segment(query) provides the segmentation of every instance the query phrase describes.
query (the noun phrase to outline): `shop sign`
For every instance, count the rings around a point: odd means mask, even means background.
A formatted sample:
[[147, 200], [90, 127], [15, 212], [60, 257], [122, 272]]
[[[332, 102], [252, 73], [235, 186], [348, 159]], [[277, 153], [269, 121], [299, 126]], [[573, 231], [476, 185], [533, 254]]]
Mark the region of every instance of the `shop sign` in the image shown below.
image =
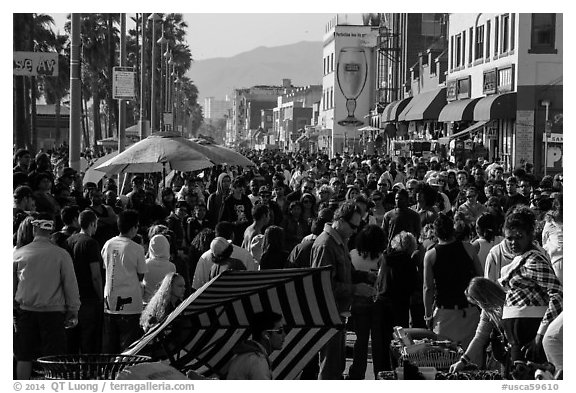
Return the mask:
[[497, 77], [497, 70], [495, 67], [494, 69], [487, 71], [484, 72], [483, 77], [483, 93], [486, 94], [492, 94], [496, 93]]
[[470, 76], [466, 77], [468, 78], [463, 79], [459, 79], [457, 82], [457, 98], [460, 99], [465, 99], [470, 98]]
[[451, 81], [447, 81], [446, 85], [447, 85], [446, 93], [446, 97], [447, 101], [453, 101], [457, 99], [457, 80], [449, 80]]
[[[550, 143], [563, 143], [563, 134], [553, 133], [547, 138], [547, 142]], [[543, 140], [545, 143], [546, 139], [546, 135], [544, 134], [543, 134]]]
[[487, 136], [489, 140], [497, 140], [497, 129], [493, 128], [489, 128], [487, 131]]
[[499, 93], [508, 92], [513, 91], [514, 77], [514, 65], [506, 68], [502, 68], [498, 69], [498, 87], [497, 89]]

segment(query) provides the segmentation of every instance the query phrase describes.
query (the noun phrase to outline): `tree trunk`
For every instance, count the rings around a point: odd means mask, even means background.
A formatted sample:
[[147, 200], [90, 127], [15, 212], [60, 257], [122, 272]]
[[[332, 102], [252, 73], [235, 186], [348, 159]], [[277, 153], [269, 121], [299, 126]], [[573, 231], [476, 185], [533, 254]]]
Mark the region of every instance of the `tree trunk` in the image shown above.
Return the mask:
[[81, 100], [83, 104], [81, 107], [82, 123], [83, 134], [84, 142], [84, 147], [85, 149], [90, 147], [90, 142], [88, 124], [88, 118], [87, 103], [85, 97], [83, 93], [81, 93]]
[[37, 107], [36, 108], [37, 77], [31, 77], [30, 82], [30, 125], [32, 141], [32, 146], [34, 150], [37, 150], [38, 144], [38, 131], [36, 123]]
[[56, 141], [60, 141], [61, 139], [61, 131], [60, 122], [61, 108], [60, 101], [58, 98], [55, 103], [55, 115], [56, 119], [55, 130], [55, 135]]
[[24, 77], [20, 76], [16, 76], [13, 78], [14, 82], [14, 112], [15, 128], [14, 126], [16, 148], [29, 148], [29, 134], [26, 126], [25, 111], [25, 99]]
[[102, 134], [100, 116], [100, 97], [94, 96], [93, 99], [93, 108], [92, 106], [93, 114], [93, 124], [94, 122], [93, 130], [94, 134], [93, 135], [94, 138], [93, 143], [93, 148], [96, 152], [98, 148], [97, 141], [102, 139]]

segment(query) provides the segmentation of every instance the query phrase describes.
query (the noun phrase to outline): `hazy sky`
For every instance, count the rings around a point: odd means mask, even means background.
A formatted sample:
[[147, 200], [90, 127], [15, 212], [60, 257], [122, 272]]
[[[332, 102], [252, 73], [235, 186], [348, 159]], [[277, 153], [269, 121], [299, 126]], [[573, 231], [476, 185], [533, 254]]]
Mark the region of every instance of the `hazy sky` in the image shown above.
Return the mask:
[[[194, 59], [199, 60], [218, 57], [229, 57], [262, 46], [272, 47], [305, 41], [321, 41], [324, 33], [324, 25], [336, 14], [324, 13], [299, 13], [295, 14], [277, 13], [247, 13], [225, 14], [203, 13], [184, 13], [184, 19], [188, 25], [187, 40]], [[54, 17], [57, 28], [63, 32], [63, 27], [66, 20], [66, 14], [50, 14]], [[348, 22], [361, 24], [361, 14], [348, 14]], [[134, 14], [128, 14], [128, 19]]]

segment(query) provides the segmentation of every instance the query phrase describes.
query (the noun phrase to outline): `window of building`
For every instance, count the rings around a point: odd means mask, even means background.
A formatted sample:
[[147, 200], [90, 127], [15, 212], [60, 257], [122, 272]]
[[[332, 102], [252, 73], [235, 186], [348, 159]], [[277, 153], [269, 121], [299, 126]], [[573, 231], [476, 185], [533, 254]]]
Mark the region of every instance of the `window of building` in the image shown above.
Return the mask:
[[452, 55], [449, 60], [451, 60], [450, 61], [449, 67], [451, 71], [454, 67], [455, 62], [454, 61], [455, 48], [454, 43], [454, 36], [451, 36], [450, 39], [450, 52]]
[[511, 15], [510, 30], [510, 49], [512, 52], [515, 48], [515, 13], [512, 13]]
[[465, 64], [466, 58], [465, 60], [466, 54], [466, 31], [463, 31], [462, 34], [462, 44], [461, 48], [462, 52], [461, 57], [461, 64], [462, 66]]
[[471, 64], [473, 60], [473, 50], [474, 46], [473, 27], [469, 28], [469, 35], [468, 54], [468, 63]]
[[332, 53], [331, 56], [331, 67], [330, 72], [334, 72], [334, 53]]
[[494, 53], [495, 57], [498, 55], [499, 51], [500, 44], [499, 39], [499, 18], [497, 17], [495, 17], [494, 34], [495, 32], [494, 45]]
[[334, 88], [332, 87], [330, 91], [330, 107], [333, 108], [334, 106]]
[[326, 59], [324, 56], [323, 61], [323, 75], [326, 75], [327, 74], [326, 69]]
[[489, 19], [486, 23], [486, 59], [489, 59], [490, 55], [490, 51], [491, 33], [491, 22]]
[[500, 53], [504, 53], [508, 52], [510, 48], [510, 44], [509, 40], [510, 36], [510, 19], [509, 14], [505, 14], [501, 16], [501, 38]]
[[442, 14], [438, 13], [423, 13], [422, 16], [421, 35], [427, 37], [439, 37], [441, 34], [441, 22]]
[[462, 36], [463, 35], [459, 34], [455, 36], [455, 62], [454, 67], [459, 67], [461, 63], [462, 57]]
[[552, 13], [534, 13], [532, 16], [531, 43], [531, 48], [528, 53], [557, 53], [555, 46], [556, 15], [557, 14]]
[[475, 58], [475, 60], [484, 58], [484, 42], [485, 36], [484, 29], [484, 25], [476, 27], [475, 54], [474, 60]]

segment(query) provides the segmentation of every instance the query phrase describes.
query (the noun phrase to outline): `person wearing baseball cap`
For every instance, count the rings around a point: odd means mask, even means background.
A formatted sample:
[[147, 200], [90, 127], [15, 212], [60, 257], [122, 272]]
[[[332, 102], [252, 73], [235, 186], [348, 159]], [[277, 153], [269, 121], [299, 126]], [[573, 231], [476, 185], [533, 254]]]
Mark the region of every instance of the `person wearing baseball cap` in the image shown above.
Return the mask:
[[213, 279], [225, 271], [230, 270], [237, 271], [246, 270], [245, 265], [239, 260], [231, 257], [234, 248], [231, 240], [228, 240], [222, 237], [217, 237], [210, 243], [210, 249], [212, 256], [212, 260], [213, 264], [210, 271], [210, 279]]
[[54, 230], [54, 221], [49, 219], [39, 218], [32, 221], [34, 241], [13, 251], [13, 265], [15, 284], [13, 303], [16, 328], [18, 332], [16, 336], [15, 355], [17, 362], [17, 379], [30, 379], [32, 371], [32, 363], [40, 356], [66, 354], [66, 336], [65, 327], [72, 327], [77, 324], [80, 299], [78, 286], [72, 259], [68, 251], [50, 242], [50, 236]]

